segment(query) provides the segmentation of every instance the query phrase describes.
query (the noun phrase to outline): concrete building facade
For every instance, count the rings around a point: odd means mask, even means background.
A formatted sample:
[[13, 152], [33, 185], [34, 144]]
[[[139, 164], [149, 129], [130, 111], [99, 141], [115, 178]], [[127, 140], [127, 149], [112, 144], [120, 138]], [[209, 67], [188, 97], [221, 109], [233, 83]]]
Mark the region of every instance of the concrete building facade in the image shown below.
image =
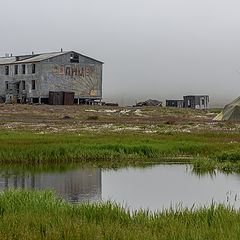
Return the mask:
[[101, 101], [102, 97], [102, 74], [103, 62], [96, 60], [73, 51], [64, 51], [59, 52], [27, 55], [17, 56], [8, 56], [0, 58], [0, 101], [25, 103], [29, 102], [38, 103], [48, 103], [49, 91], [57, 92], [60, 91], [70, 92], [74, 92], [75, 98], [75, 103], [83, 103], [88, 102]]
[[183, 96], [183, 106], [184, 108], [201, 109], [206, 109], [208, 108], [209, 100], [209, 96], [207, 95], [192, 95], [188, 96]]

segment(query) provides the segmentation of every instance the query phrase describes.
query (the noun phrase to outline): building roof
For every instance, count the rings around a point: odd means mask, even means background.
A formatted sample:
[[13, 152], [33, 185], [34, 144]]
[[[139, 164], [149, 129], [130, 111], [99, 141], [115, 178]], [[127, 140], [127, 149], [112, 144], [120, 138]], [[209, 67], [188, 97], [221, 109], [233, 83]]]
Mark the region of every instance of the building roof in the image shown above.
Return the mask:
[[0, 64], [10, 64], [15, 62], [16, 61], [16, 57], [3, 57], [1, 58], [0, 59]]
[[182, 97], [209, 97], [209, 95], [205, 95], [207, 94], [203, 95], [186, 95]]
[[[64, 52], [59, 52], [45, 53], [29, 55], [14, 56], [8, 57], [0, 57], [0, 65], [13, 64], [25, 63], [34, 62], [39, 62], [45, 60], [62, 55], [67, 53], [74, 52], [72, 51], [62, 51]], [[94, 60], [98, 62], [102, 63], [104, 62], [99, 61], [84, 55], [80, 54], [81, 56], [86, 57], [90, 59]]]

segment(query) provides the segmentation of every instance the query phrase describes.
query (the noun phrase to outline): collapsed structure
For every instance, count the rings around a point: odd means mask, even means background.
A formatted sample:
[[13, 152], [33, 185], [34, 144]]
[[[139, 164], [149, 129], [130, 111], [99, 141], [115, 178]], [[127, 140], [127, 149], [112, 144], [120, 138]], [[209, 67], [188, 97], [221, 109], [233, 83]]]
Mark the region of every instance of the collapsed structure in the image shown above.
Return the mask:
[[103, 62], [96, 60], [73, 51], [61, 51], [62, 52], [47, 53], [16, 56], [8, 56], [0, 58], [0, 102], [12, 102], [25, 103], [29, 102], [36, 103], [49, 103], [49, 92], [69, 92], [74, 93], [74, 102], [79, 104], [82, 103], [93, 103], [102, 99], [102, 70]]
[[137, 105], [134, 106], [139, 106], [137, 107], [142, 106], [149, 106], [162, 107], [162, 102], [158, 100], [149, 99], [143, 102], [139, 102], [135, 104]]

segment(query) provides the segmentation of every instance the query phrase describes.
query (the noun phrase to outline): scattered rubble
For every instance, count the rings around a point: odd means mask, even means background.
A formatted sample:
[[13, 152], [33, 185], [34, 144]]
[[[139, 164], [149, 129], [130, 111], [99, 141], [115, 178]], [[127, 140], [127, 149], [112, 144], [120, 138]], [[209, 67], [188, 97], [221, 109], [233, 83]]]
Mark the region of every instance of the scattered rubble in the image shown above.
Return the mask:
[[148, 99], [150, 100], [147, 100], [143, 102], [138, 102], [136, 105], [136, 107], [147, 106], [162, 107], [162, 102], [158, 100]]

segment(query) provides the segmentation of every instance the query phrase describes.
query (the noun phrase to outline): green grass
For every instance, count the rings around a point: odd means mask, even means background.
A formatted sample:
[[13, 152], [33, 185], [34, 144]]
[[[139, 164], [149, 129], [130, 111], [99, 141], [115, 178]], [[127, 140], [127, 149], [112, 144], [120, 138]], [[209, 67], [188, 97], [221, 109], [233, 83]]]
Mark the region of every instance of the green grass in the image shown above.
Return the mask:
[[215, 108], [211, 109], [206, 110], [211, 113], [216, 113], [217, 114], [221, 112], [222, 112], [223, 109], [221, 108]]
[[118, 165], [151, 162], [175, 161], [174, 158], [184, 162], [188, 161], [193, 163], [199, 168], [201, 164], [205, 168], [209, 167], [225, 169], [231, 165], [233, 170], [240, 170], [240, 139], [239, 134], [229, 133], [209, 133], [205, 132], [197, 133], [187, 133], [171, 132], [171, 134], [158, 133], [146, 136], [144, 134], [124, 133], [113, 133], [93, 135], [61, 134], [44, 134], [22, 133], [10, 131], [10, 132], [0, 132], [0, 163], [16, 164], [19, 163], [27, 164], [66, 163], [85, 162], [106, 163]]
[[132, 212], [126, 208], [111, 202], [90, 204], [70, 205], [60, 199], [55, 197], [53, 192], [49, 191], [40, 191], [9, 190], [0, 195], [0, 239], [103, 239], [196, 239], [238, 239], [240, 232], [240, 211], [220, 204], [217, 205], [213, 203], [210, 207], [203, 207], [199, 209], [192, 208], [190, 209], [178, 207], [178, 209], [167, 209], [153, 213], [147, 210], [142, 210]]
[[[240, 149], [239, 145], [240, 137], [236, 134], [225, 134], [203, 133], [196, 134], [182, 133], [162, 134], [149, 136], [130, 134], [113, 134], [93, 136], [89, 135], [59, 134], [51, 134], [41, 135], [29, 133], [4, 132], [0, 134], [0, 162], [8, 161], [15, 162], [20, 161], [39, 162], [49, 161], [58, 162], [66, 162], [74, 160], [86, 160], [103, 159], [107, 160], [128, 158], [126, 159], [141, 159], [152, 158], [188, 156], [197, 157], [197, 156], [206, 157], [216, 154], [232, 153], [230, 158], [239, 156]], [[231, 145], [228, 141], [232, 141]], [[220, 161], [220, 154], [218, 157]]]

